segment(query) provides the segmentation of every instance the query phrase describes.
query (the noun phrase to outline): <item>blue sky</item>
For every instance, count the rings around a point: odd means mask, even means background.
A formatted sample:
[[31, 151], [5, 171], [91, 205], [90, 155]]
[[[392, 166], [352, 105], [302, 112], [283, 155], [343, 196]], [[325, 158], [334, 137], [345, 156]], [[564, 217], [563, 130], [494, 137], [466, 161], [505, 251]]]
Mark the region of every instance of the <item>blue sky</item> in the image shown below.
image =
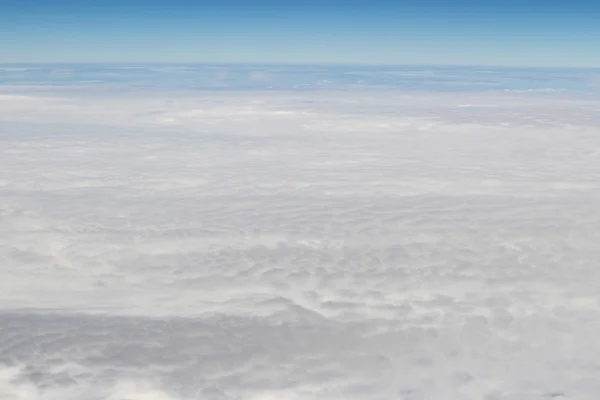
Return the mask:
[[0, 0], [0, 62], [87, 62], [318, 63], [396, 64], [600, 67], [600, 2], [589, 0], [463, 0], [453, 1], [431, 0], [412, 1], [362, 0], [221, 0], [217, 1], [189, 0]]

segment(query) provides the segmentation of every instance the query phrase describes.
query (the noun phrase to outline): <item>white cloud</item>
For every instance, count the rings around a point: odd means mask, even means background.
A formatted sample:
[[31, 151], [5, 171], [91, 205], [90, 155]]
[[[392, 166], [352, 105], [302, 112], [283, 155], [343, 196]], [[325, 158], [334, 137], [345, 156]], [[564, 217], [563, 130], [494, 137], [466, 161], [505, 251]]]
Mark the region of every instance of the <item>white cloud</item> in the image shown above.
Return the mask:
[[600, 357], [597, 271], [600, 182], [599, 99], [563, 93], [413, 93], [382, 91], [258, 92], [94, 91], [13, 89], [0, 96], [0, 360], [0, 390], [12, 399], [78, 399], [84, 396], [106, 399], [389, 399], [496, 399], [593, 398], [598, 391], [596, 360]]

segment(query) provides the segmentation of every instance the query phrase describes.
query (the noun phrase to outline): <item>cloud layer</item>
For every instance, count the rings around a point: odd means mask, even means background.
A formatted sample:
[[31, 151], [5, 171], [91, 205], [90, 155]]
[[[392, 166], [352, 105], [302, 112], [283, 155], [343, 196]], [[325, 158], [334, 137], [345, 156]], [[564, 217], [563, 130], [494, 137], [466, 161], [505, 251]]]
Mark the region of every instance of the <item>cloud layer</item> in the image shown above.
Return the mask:
[[600, 183], [599, 99], [564, 92], [424, 93], [389, 91], [233, 91], [229, 92], [52, 90], [13, 87], [0, 95], [0, 361], [0, 399], [364, 399], [590, 399], [600, 388], [597, 381], [600, 325], [597, 261], [600, 217]]

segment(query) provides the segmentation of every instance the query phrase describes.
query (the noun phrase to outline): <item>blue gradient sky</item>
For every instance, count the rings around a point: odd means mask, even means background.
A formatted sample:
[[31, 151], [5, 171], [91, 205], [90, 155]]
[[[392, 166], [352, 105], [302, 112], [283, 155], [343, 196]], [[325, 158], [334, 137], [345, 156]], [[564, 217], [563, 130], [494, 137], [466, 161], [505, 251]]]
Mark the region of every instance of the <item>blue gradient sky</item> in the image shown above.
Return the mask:
[[600, 0], [463, 0], [453, 1], [431, 0], [412, 1], [362, 0], [225, 0], [213, 1], [195, 0], [0, 0], [0, 62], [165, 62], [320, 63], [557, 66], [600, 67]]

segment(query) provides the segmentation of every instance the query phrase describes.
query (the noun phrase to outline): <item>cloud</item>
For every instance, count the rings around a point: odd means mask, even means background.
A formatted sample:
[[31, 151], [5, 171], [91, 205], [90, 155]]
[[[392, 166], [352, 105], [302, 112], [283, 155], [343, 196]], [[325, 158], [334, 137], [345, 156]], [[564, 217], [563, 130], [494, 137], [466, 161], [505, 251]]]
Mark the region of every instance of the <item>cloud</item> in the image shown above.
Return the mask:
[[[0, 85], [15, 86], [22, 88], [62, 88], [89, 90], [92, 82], [96, 90], [111, 90], [129, 88], [157, 88], [163, 90], [224, 90], [254, 90], [258, 89], [285, 90], [299, 89], [304, 90], [318, 89], [355, 91], [359, 88], [370, 88], [426, 92], [435, 91], [470, 92], [484, 92], [510, 90], [522, 91], [550, 89], [598, 94], [598, 71], [584, 69], [518, 68], [485, 69], [474, 67], [426, 67], [408, 66], [362, 67], [341, 65], [337, 66], [259, 65], [231, 64], [208, 65], [188, 64], [173, 65], [153, 64], [129, 65], [91, 65], [84, 67], [76, 64], [50, 65], [0, 65]], [[322, 82], [329, 82], [324, 89]]]
[[151, 400], [173, 400], [177, 399], [155, 387], [146, 380], [138, 378], [129, 379], [122, 377], [116, 380], [104, 379], [95, 382], [88, 377], [93, 376], [93, 371], [86, 370], [76, 365], [62, 364], [48, 369], [31, 366], [8, 366], [0, 364], [0, 400], [75, 400], [83, 398], [101, 398], [109, 400], [124, 400], [128, 399]]
[[361, 89], [182, 91], [173, 89], [25, 88], [9, 85], [0, 97], [0, 365], [0, 398], [45, 400], [90, 398], [107, 399], [363, 399], [591, 398], [599, 391], [594, 364], [600, 355], [596, 260], [598, 256], [599, 186], [598, 97], [568, 92], [425, 92]]
[[271, 72], [270, 74], [269, 71], [260, 70], [250, 71], [250, 79], [253, 81], [262, 81], [269, 80], [271, 76]]

